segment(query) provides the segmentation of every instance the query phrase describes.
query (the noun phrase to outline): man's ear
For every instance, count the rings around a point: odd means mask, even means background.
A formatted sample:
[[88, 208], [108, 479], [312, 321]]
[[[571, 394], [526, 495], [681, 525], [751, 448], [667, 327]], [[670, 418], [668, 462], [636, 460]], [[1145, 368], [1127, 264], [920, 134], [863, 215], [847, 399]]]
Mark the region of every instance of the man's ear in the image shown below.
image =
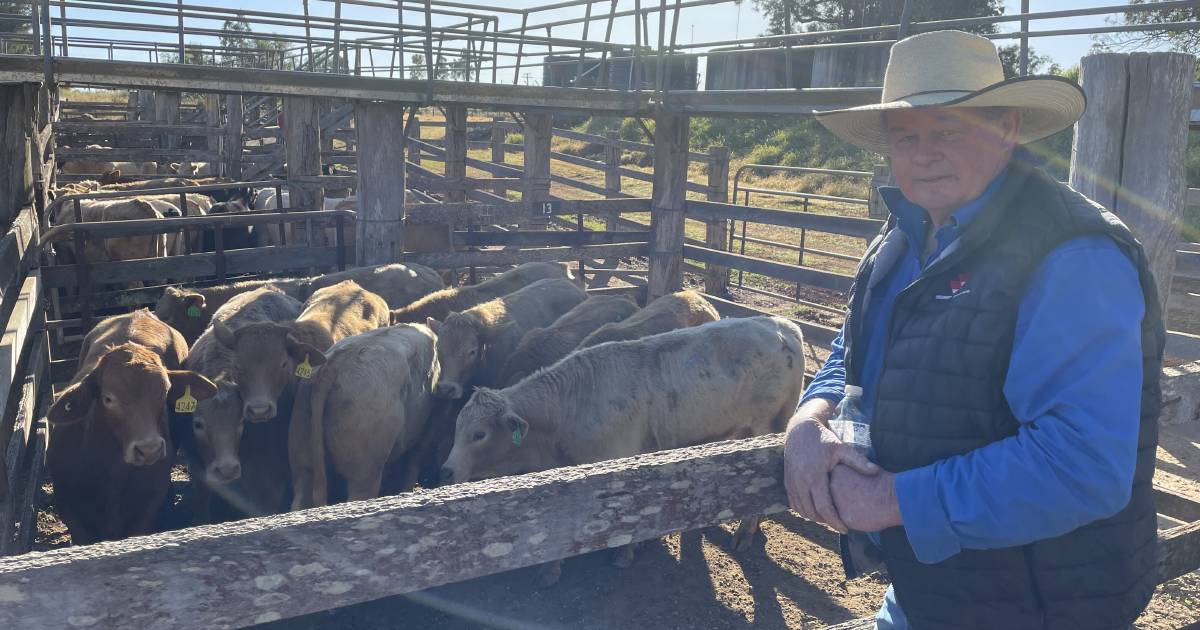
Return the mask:
[[47, 412], [47, 421], [52, 424], [63, 426], [77, 423], [87, 417], [97, 397], [97, 387], [94, 378], [90, 372], [85, 378], [63, 391]]
[[426, 317], [426, 325], [436, 334], [440, 335], [442, 330], [442, 323], [438, 320], [432, 317]]
[[502, 420], [506, 429], [512, 433], [512, 443], [519, 446], [527, 435], [529, 430], [529, 426], [528, 422], [516, 414], [511, 412], [506, 412], [503, 417]]
[[326, 363], [326, 357], [324, 353], [310, 344], [299, 340], [292, 334], [288, 333], [286, 340], [287, 348], [290, 356], [298, 363], [307, 359], [310, 366], [317, 366]]
[[218, 320], [212, 322], [213, 333], [219, 343], [227, 348], [232, 349], [236, 347], [236, 333], [223, 322]]
[[171, 389], [168, 396], [169, 402], [173, 402], [182, 395], [189, 387], [192, 397], [198, 400], [205, 400], [217, 395], [217, 385], [207, 378], [195, 372], [187, 370], [168, 370], [167, 374], [171, 383]]

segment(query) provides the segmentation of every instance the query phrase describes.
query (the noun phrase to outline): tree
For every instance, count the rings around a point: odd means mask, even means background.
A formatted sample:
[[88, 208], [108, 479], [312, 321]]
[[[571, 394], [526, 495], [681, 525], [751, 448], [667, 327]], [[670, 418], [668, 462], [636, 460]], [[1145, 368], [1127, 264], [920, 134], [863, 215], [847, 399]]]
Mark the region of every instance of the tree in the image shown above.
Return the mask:
[[28, 35], [31, 30], [31, 16], [32, 4], [28, 2], [15, 0], [0, 0], [0, 38], [8, 40], [7, 52], [17, 54], [31, 52], [32, 48], [27, 42], [13, 42], [13, 35]]
[[[791, 33], [875, 26], [899, 23], [904, 0], [753, 0], [754, 7], [768, 19], [767, 35]], [[999, 15], [1003, 13], [1003, 0], [911, 0], [910, 22]], [[995, 33], [995, 25], [987, 24], [963, 29], [974, 33]], [[879, 36], [865, 36], [858, 39], [879, 39]]]
[[[1126, 12], [1119, 18], [1109, 18], [1109, 24], [1145, 25], [1151, 28], [1143, 32], [1135, 33], [1116, 33], [1094, 36], [1095, 47], [1099, 49], [1126, 50], [1157, 48], [1165, 45], [1176, 51], [1192, 54], [1200, 54], [1200, 30], [1194, 29], [1181, 30], [1153, 29], [1153, 25], [1177, 22], [1193, 22], [1200, 21], [1200, 7], [1193, 6], [1184, 8], [1174, 8], [1135, 12], [1131, 11]], [[1130, 5], [1140, 5], [1147, 4], [1147, 0], [1130, 0]]]
[[409, 68], [410, 79], [421, 80], [426, 77], [425, 56], [419, 53], [414, 53], [411, 58], [411, 62]]

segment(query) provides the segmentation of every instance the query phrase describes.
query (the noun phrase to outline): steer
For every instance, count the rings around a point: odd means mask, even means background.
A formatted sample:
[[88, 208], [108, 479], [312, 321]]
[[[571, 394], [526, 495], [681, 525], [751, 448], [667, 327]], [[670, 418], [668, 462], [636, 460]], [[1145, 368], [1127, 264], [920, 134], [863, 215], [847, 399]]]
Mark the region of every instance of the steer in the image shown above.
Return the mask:
[[[407, 324], [378, 329], [341, 340], [328, 350], [325, 365], [312, 377], [310, 410], [308, 414], [297, 413], [289, 435], [289, 458], [295, 489], [292, 510], [324, 505], [329, 501], [326, 473], [326, 461], [346, 480], [348, 500], [356, 500], [379, 497], [381, 481], [388, 465], [413, 450], [422, 435], [434, 403], [431, 392], [438, 375], [434, 334], [424, 325]], [[402, 491], [414, 486], [419, 458], [410, 453]]]
[[265, 286], [276, 287], [289, 296], [300, 300], [308, 279], [302, 278], [251, 280], [201, 288], [179, 288], [168, 286], [155, 305], [155, 313], [160, 319], [180, 332], [189, 343], [194, 343], [210, 324], [213, 314], [223, 305], [235, 296]]
[[[745, 438], [783, 430], [803, 391], [804, 359], [802, 333], [797, 325], [778, 316], [730, 319], [631, 341], [609, 343], [579, 351], [504, 390], [478, 389], [457, 418], [454, 444], [441, 473], [444, 481], [460, 482], [576, 465], [723, 440]], [[745, 519], [732, 540], [735, 549], [745, 549], [752, 541], [759, 520]], [[541, 576], [544, 584], [557, 579], [553, 566]]]
[[[163, 235], [149, 235], [117, 237], [102, 239], [89, 239], [85, 249], [88, 262], [115, 261], [160, 257], [165, 255], [167, 238]], [[120, 200], [79, 200], [82, 222], [88, 223], [93, 222], [163, 218], [162, 214], [148, 201], [139, 199], [124, 199]], [[75, 224], [74, 202], [59, 198], [46, 211], [51, 225]], [[65, 257], [58, 262], [74, 262], [74, 247], [68, 243], [56, 244], [56, 250]]]
[[553, 278], [572, 278], [565, 264], [559, 263], [526, 263], [488, 280], [472, 286], [447, 288], [430, 294], [406, 307], [392, 311], [392, 322], [425, 323], [427, 318], [444, 319], [452, 312], [465, 310], [484, 302], [513, 292], [538, 280]]
[[637, 313], [622, 321], [604, 325], [583, 339], [578, 348], [582, 349], [610, 341], [633, 340], [677, 329], [695, 326], [720, 319], [719, 315], [713, 306], [696, 291], [684, 290], [657, 298]]
[[500, 383], [506, 386], [512, 385], [540, 368], [551, 365], [566, 356], [575, 349], [583, 338], [604, 324], [621, 321], [633, 315], [638, 309], [637, 304], [622, 296], [591, 296], [547, 327], [534, 329], [526, 333], [514, 351], [505, 362], [501, 372]]
[[[218, 342], [211, 326], [193, 345], [184, 365], [213, 380], [219, 387], [214, 398], [200, 402], [191, 414], [192, 426], [184, 433], [190, 476], [198, 491], [201, 521], [207, 521], [211, 505], [217, 509], [216, 520], [276, 513], [287, 508], [286, 495], [291, 480], [287, 460], [288, 400], [281, 400], [281, 418], [270, 422], [245, 425], [243, 421], [243, 404], [237, 387], [233, 351]], [[264, 286], [234, 297], [214, 313], [213, 319], [234, 331], [251, 323], [294, 320], [301, 311], [301, 303], [272, 286]], [[210, 489], [216, 492], [220, 500], [206, 501]]]
[[308, 379], [314, 367], [324, 362], [326, 350], [340, 339], [388, 325], [388, 309], [382, 298], [363, 289], [350, 279], [338, 284], [318, 290], [307, 301], [302, 312], [293, 322], [258, 322], [233, 330], [220, 321], [213, 322], [213, 332], [219, 342], [234, 351], [239, 390], [244, 400], [243, 417], [253, 422], [264, 422], [276, 417], [278, 399], [297, 376]]
[[86, 336], [81, 347], [79, 367], [69, 386], [63, 391], [46, 414], [50, 429], [47, 463], [55, 484], [55, 504], [76, 545], [151, 532], [169, 487], [172, 449], [166, 407], [184, 397], [202, 401], [216, 392], [215, 384], [195, 372], [179, 369], [188, 349], [179, 334], [144, 309], [128, 314], [110, 317], [97, 324]]
[[586, 293], [570, 280], [560, 278], [541, 280], [508, 295], [480, 304], [460, 313], [452, 313], [442, 322], [429, 317], [427, 322], [437, 335], [437, 355], [442, 371], [433, 394], [444, 399], [462, 398], [468, 384], [491, 386], [498, 384], [499, 370], [527, 331], [548, 325], [586, 299]]
[[409, 263], [395, 263], [381, 266], [355, 268], [311, 278], [304, 289], [310, 294], [319, 289], [336, 284], [344, 280], [353, 280], [364, 289], [382, 297], [391, 309], [404, 307], [421, 298], [445, 287], [437, 271], [425, 266]]

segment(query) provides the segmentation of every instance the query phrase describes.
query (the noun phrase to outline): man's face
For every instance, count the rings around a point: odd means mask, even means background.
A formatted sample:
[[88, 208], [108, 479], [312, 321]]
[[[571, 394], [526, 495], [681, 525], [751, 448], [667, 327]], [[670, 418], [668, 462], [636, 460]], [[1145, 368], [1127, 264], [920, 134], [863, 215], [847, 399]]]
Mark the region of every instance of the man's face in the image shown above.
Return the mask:
[[1020, 112], [1014, 109], [940, 108], [917, 108], [885, 112], [885, 121], [888, 131], [892, 167], [897, 183], [905, 197], [941, 219], [980, 195], [1009, 160], [1019, 130]]

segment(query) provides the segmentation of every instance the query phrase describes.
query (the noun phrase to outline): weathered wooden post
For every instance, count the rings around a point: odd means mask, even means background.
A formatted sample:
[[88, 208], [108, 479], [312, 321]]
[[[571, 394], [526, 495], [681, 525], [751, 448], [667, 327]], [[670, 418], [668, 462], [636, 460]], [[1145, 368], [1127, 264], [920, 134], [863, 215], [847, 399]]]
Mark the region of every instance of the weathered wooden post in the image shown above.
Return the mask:
[[[616, 198], [620, 196], [622, 184], [620, 171], [621, 165], [622, 150], [615, 142], [620, 139], [618, 132], [610, 131], [605, 134], [608, 141], [605, 145], [605, 189], [607, 198]], [[610, 226], [608, 230], [614, 230], [616, 226]]]
[[[725, 147], [714, 147], [709, 151], [710, 159], [708, 167], [707, 200], [725, 203], [728, 202], [729, 165], [729, 149]], [[725, 296], [727, 292], [728, 268], [710, 263], [705, 263], [704, 293], [719, 296]], [[722, 251], [726, 246], [728, 223], [725, 219], [706, 220], [706, 233], [705, 237], [706, 247]]]
[[221, 146], [223, 161], [223, 175], [239, 181], [242, 176], [242, 168], [241, 161], [243, 146], [243, 97], [239, 94], [230, 94], [225, 97], [227, 116], [225, 132]]
[[138, 103], [139, 111], [136, 119], [144, 121], [153, 121], [155, 113], [155, 93], [153, 90], [143, 89], [138, 91]]
[[651, 239], [648, 282], [648, 300], [680, 290], [682, 283], [682, 257], [685, 225], [684, 204], [686, 195], [689, 119], [686, 115], [660, 113], [655, 115], [654, 144], [654, 167], [651, 209]]
[[445, 182], [448, 188], [445, 198], [448, 202], [461, 202], [466, 200], [465, 182], [467, 149], [466, 107], [462, 105], [447, 105], [445, 109], [446, 123], [444, 141], [444, 167]]
[[127, 95], [127, 102], [126, 121], [135, 121], [138, 119], [137, 112], [139, 104], [139, 93], [143, 90], [130, 90]]
[[1165, 312], [1176, 262], [1176, 253], [1186, 193], [1185, 156], [1195, 64], [1195, 57], [1179, 53], [1093, 54], [1082, 59], [1080, 81], [1089, 101], [1087, 111], [1076, 127], [1071, 166], [1071, 185], [1118, 215], [1143, 244], [1158, 287], [1160, 304]]
[[[219, 94], [213, 94], [212, 93], [204, 95], [206, 126], [212, 129], [217, 129], [221, 128], [221, 99]], [[205, 137], [206, 146], [209, 151], [220, 152], [220, 136], [210, 135]], [[213, 174], [217, 174], [219, 165], [214, 164], [209, 166], [212, 170]]]
[[[524, 174], [522, 190], [522, 201], [546, 201], [550, 199], [550, 147], [552, 131], [552, 114], [544, 112], [531, 112], [526, 112], [524, 131]], [[544, 230], [548, 224], [548, 219], [539, 217], [529, 221], [524, 228]]]
[[[165, 124], [176, 125], [180, 124], [180, 113], [181, 93], [177, 91], [157, 91], [154, 100], [154, 121], [159, 124]], [[167, 132], [160, 134], [160, 147], [164, 149], [178, 149], [180, 145], [180, 136]]]
[[873, 171], [873, 175], [869, 185], [868, 198], [868, 217], [874, 219], [887, 219], [889, 212], [881, 196], [878, 191], [879, 187], [891, 185], [894, 183], [892, 179], [889, 165], [886, 164], [874, 165]]
[[498, 117], [493, 117], [492, 122], [490, 143], [491, 141], [491, 161], [495, 163], [504, 163], [506, 158], [505, 153], [504, 143], [507, 134], [501, 125], [502, 119]]
[[317, 176], [321, 174], [319, 103], [317, 98], [289, 96], [283, 100], [285, 146], [289, 187], [289, 208], [299, 210], [321, 210], [323, 193], [320, 186], [298, 185], [291, 182], [297, 177]]
[[[408, 130], [410, 139], [421, 140], [421, 124], [420, 120], [417, 116], [413, 115]], [[407, 159], [415, 165], [421, 166], [421, 148], [414, 144], [409, 143]]]
[[[34, 127], [36, 89], [32, 90], [25, 84], [16, 83], [0, 86], [0, 175], [0, 225], [7, 229], [22, 207], [32, 204], [34, 199], [33, 156], [31, 133]], [[0, 287], [1, 292], [7, 287]]]
[[356, 264], [360, 266], [392, 263], [401, 261], [404, 247], [404, 228], [406, 181], [404, 167], [396, 168], [404, 163], [404, 145], [394, 140], [403, 136], [405, 103], [358, 101], [355, 105], [356, 128], [358, 132], [357, 156], [358, 170], [358, 216], [356, 228]]

